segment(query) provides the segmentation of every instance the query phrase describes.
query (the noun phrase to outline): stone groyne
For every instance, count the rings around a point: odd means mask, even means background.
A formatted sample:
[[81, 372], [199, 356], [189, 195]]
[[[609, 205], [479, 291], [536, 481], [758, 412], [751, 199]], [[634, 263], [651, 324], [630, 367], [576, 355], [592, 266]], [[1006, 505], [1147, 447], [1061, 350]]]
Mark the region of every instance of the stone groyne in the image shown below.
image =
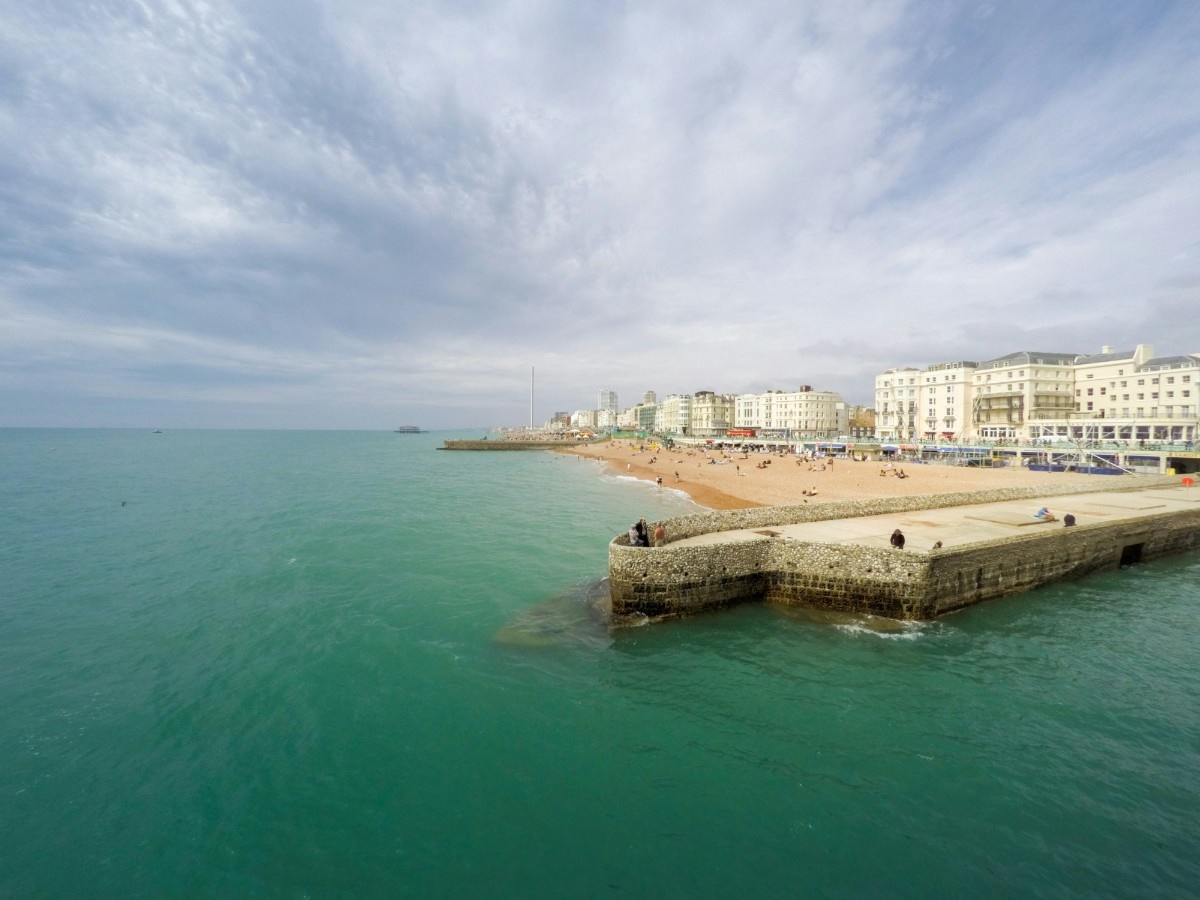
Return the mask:
[[[677, 617], [747, 602], [766, 600], [904, 619], [928, 619], [972, 604], [1095, 571], [1200, 547], [1200, 489], [1181, 488], [1176, 477], [1136, 476], [1136, 484], [1114, 487], [1110, 478], [1095, 486], [1073, 486], [1062, 489], [1021, 488], [725, 511], [675, 518], [666, 523], [670, 544], [654, 549], [629, 547], [627, 535], [618, 536], [609, 544], [609, 572], [613, 616]], [[868, 519], [875, 516], [898, 516], [922, 511], [951, 510], [967, 519], [986, 519], [988, 514], [969, 507], [1071, 495], [1076, 501], [1100, 493], [1131, 496], [1073, 528], [1048, 527], [1025, 515], [1003, 522], [1004, 511], [990, 513], [992, 536], [939, 549], [897, 551], [887, 545], [887, 526]], [[800, 539], [779, 530], [791, 525], [857, 519], [872, 534], [860, 540], [821, 540], [820, 529], [808, 528]], [[1140, 492], [1168, 489], [1187, 501], [1170, 503]]]

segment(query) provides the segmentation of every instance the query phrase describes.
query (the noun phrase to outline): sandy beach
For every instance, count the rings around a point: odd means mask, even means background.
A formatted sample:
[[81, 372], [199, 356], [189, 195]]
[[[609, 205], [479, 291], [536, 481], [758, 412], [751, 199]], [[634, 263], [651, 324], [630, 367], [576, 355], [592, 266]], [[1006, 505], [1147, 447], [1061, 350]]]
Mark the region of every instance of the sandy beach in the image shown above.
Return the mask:
[[[1059, 487], [1071, 484], [1095, 484], [1097, 477], [1084, 474], [1033, 472], [1016, 467], [980, 468], [901, 462], [889, 470], [879, 461], [858, 462], [842, 459], [798, 463], [796, 456], [712, 451], [684, 448], [654, 450], [649, 442], [645, 451], [625, 440], [570, 447], [557, 451], [605, 461], [616, 472], [651, 481], [661, 478], [663, 486], [685, 491], [694, 501], [711, 509], [720, 510], [853, 499], [982, 490], [1003, 487]], [[1117, 486], [1123, 480], [1115, 477], [1107, 479]], [[896, 476], [899, 470], [907, 477]]]

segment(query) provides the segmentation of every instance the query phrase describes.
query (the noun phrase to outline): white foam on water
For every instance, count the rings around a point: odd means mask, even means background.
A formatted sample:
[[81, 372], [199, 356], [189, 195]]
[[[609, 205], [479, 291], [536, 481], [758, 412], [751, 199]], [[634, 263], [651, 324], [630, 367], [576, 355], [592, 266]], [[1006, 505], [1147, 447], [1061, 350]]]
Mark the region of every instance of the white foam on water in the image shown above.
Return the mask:
[[861, 623], [844, 623], [834, 624], [834, 628], [848, 634], [872, 636], [883, 639], [900, 640], [916, 640], [926, 635], [931, 623], [904, 621], [870, 617], [876, 621], [889, 623], [887, 629], [873, 627], [865, 621]]

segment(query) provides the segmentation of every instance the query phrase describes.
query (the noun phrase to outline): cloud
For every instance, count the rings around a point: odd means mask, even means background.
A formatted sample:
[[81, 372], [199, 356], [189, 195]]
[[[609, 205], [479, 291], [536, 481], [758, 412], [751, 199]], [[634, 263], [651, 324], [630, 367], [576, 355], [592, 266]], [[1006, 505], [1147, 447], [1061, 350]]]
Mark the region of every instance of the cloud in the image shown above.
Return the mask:
[[867, 402], [874, 373], [893, 366], [996, 357], [1019, 349], [1089, 351], [1127, 336], [1169, 353], [1200, 349], [1194, 315], [1200, 260], [1192, 223], [1200, 219], [1199, 17], [1187, 2], [1083, 8], [1032, 3], [938, 6], [888, 0], [697, 7], [673, 3], [566, 5], [530, 0], [441, 4], [108, 1], [77, 7], [18, 4], [0, 11], [0, 389], [0, 424], [148, 422], [383, 427], [411, 412], [425, 426], [526, 421], [528, 367], [537, 365], [545, 412], [590, 406], [602, 386], [623, 396], [809, 384]]

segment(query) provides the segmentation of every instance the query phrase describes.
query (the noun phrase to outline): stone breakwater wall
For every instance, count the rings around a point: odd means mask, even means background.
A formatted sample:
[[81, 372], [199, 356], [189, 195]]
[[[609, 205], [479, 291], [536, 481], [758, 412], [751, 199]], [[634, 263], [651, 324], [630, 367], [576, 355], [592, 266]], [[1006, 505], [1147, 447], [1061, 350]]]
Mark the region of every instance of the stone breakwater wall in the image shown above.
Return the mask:
[[[866, 546], [777, 539], [770, 534], [772, 526], [975, 504], [1115, 490], [1109, 478], [1103, 484], [1065, 487], [1057, 492], [1039, 488], [1019, 488], [726, 511], [676, 518], [666, 523], [669, 538], [675, 540], [713, 532], [743, 529], [763, 530], [761, 539], [653, 549], [629, 547], [627, 535], [617, 536], [609, 547], [609, 574], [614, 616], [643, 614], [656, 619], [681, 616], [753, 601], [767, 600], [906, 619], [927, 619], [972, 604], [1092, 571], [1200, 547], [1200, 509], [1149, 520], [1100, 523], [1020, 534], [925, 553]], [[1179, 485], [1174, 477], [1140, 477], [1124, 490]]]

